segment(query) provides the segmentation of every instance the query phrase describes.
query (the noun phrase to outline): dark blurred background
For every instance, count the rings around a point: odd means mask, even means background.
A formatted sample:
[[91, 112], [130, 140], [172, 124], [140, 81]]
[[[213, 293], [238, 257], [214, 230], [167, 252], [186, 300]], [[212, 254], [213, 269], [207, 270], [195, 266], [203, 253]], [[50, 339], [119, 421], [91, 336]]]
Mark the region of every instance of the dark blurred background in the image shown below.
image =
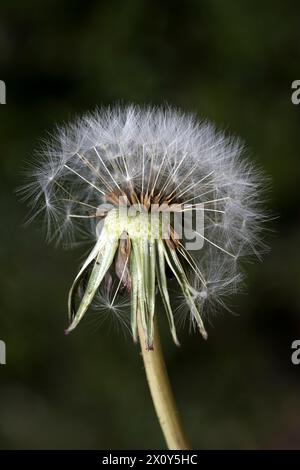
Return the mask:
[[114, 323], [92, 316], [71, 335], [65, 338], [67, 292], [78, 267], [81, 251], [66, 251], [45, 244], [43, 228], [36, 223], [24, 229], [23, 224], [27, 210], [13, 192], [23, 182], [22, 169], [47, 131], [83, 112], [118, 101], [157, 104], [169, 103], [208, 118], [245, 139], [254, 160], [271, 176], [273, 188], [267, 205], [277, 217], [270, 225], [270, 252], [261, 263], [248, 265], [248, 293], [231, 299], [235, 315], [227, 313], [212, 318], [207, 342], [185, 330], [180, 332], [182, 346], [179, 350], [172, 343], [165, 322], [161, 322], [163, 344], [171, 377], [187, 431], [195, 448], [300, 448], [300, 367], [291, 363], [291, 342], [300, 338], [299, 175], [300, 107], [291, 103], [291, 82], [300, 78], [300, 2], [263, 0], [193, 1], [114, 1], [2, 0], [0, 22], [0, 79], [7, 83], [7, 104], [0, 107], [0, 174], [1, 214], [0, 245], [0, 338], [7, 344], [7, 364], [0, 367], [0, 448], [161, 448], [164, 444], [148, 391], [138, 347]]

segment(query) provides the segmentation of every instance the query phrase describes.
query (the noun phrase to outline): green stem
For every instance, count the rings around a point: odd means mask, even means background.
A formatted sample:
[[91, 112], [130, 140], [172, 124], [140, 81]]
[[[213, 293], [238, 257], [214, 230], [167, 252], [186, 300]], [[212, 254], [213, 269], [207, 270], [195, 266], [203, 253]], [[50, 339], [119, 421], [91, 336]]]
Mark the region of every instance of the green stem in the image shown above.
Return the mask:
[[147, 349], [147, 341], [140, 317], [139, 311], [138, 314], [138, 330], [140, 341], [141, 351], [143, 359], [147, 378], [154, 405], [167, 445], [170, 450], [186, 450], [191, 448], [184, 433], [179, 415], [177, 410], [175, 401], [164, 360], [157, 327], [156, 321], [154, 327], [154, 333], [153, 350]]

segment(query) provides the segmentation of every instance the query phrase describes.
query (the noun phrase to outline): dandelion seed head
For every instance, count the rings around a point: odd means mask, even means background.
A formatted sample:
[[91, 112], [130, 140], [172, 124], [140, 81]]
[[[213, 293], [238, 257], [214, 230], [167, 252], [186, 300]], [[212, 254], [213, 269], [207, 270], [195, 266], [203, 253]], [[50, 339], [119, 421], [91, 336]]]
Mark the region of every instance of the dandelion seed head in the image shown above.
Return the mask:
[[[82, 302], [77, 310], [73, 305], [73, 291], [83, 285], [81, 278], [92, 265], [97, 281], [115, 267], [119, 280], [119, 291], [128, 299], [131, 295], [133, 337], [135, 335], [137, 310], [144, 309], [144, 324], [150, 346], [151, 340], [155, 297], [158, 289], [164, 301], [174, 341], [178, 342], [170, 308], [166, 273], [169, 269], [179, 285], [193, 323], [206, 335], [201, 316], [207, 306], [224, 305], [226, 296], [237, 291], [242, 282], [240, 260], [250, 255], [260, 256], [265, 249], [262, 227], [267, 218], [264, 212], [262, 194], [267, 181], [248, 159], [243, 143], [237, 138], [228, 136], [207, 121], [199, 121], [193, 116], [174, 109], [131, 106], [97, 109], [72, 123], [59, 129], [37, 156], [31, 171], [31, 180], [21, 189], [31, 204], [30, 220], [43, 213], [48, 238], [71, 245], [89, 240], [95, 245], [79, 273], [71, 290], [69, 305], [72, 328], [76, 326], [92, 300], [87, 293], [91, 289], [97, 297], [100, 285], [92, 285], [93, 274], [89, 280], [89, 287], [82, 297]], [[178, 241], [174, 221], [176, 217], [170, 219], [167, 232], [172, 237], [168, 242], [161, 236], [157, 241], [148, 225], [148, 218], [155, 205], [165, 206], [167, 212], [191, 214], [192, 218], [185, 222], [201, 247], [194, 250], [189, 249], [184, 237]], [[125, 221], [120, 216], [121, 207], [131, 207], [144, 206], [147, 213]], [[196, 214], [203, 214], [203, 232], [194, 228]], [[114, 306], [105, 301], [105, 308], [114, 310]], [[114, 252], [107, 250], [108, 244]]]

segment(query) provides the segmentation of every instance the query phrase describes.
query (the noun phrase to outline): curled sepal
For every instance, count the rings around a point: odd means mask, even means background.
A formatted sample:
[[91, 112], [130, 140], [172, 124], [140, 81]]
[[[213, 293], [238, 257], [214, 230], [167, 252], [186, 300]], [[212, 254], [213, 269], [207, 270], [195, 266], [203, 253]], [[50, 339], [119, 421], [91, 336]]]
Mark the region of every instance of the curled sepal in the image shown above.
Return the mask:
[[[186, 275], [179, 259], [177, 255], [175, 249], [169, 248], [168, 252], [164, 244], [162, 244], [164, 254], [169, 266], [174, 274], [180, 286], [193, 316], [198, 326], [200, 332], [203, 338], [207, 339], [208, 336], [206, 331], [200, 314], [196, 306], [191, 293], [191, 287], [187, 279]], [[169, 254], [170, 253], [173, 263], [172, 263], [170, 259]]]
[[134, 259], [135, 273], [131, 273], [132, 275], [132, 279], [136, 277], [137, 285], [137, 310], [136, 314], [140, 316], [141, 322], [144, 332], [146, 340], [146, 346], [150, 351], [153, 347], [153, 342], [150, 336], [149, 319], [149, 313], [146, 296], [145, 285], [144, 268], [144, 264], [145, 260], [143, 256], [143, 246], [140, 240], [132, 240], [132, 245], [133, 251], [132, 255]]
[[177, 337], [176, 329], [172, 310], [167, 286], [167, 281], [165, 269], [165, 259], [163, 245], [163, 241], [158, 241], [157, 244], [158, 253], [157, 274], [158, 284], [161, 296], [167, 316], [172, 336], [175, 344], [179, 346], [180, 344]]
[[67, 334], [74, 329], [78, 324], [86, 312], [93, 299], [96, 292], [100, 285], [112, 262], [116, 252], [119, 242], [118, 238], [114, 238], [107, 236], [102, 235], [105, 239], [100, 251], [98, 251], [93, 268], [88, 281], [86, 289], [78, 309], [75, 315], [71, 324], [66, 331]]
[[154, 321], [155, 307], [156, 287], [155, 285], [156, 275], [155, 271], [156, 261], [155, 242], [152, 240], [144, 240], [140, 247], [142, 251], [141, 255], [143, 256], [143, 266], [144, 278], [145, 292], [146, 306], [148, 313], [148, 341], [151, 349], [153, 345], [154, 333]]
[[131, 257], [131, 328], [134, 342], [137, 342], [138, 335], [137, 328], [138, 302], [138, 276], [135, 256], [133, 254]]
[[73, 319], [75, 315], [75, 298], [74, 300], [76, 288], [87, 270], [89, 265], [94, 261], [98, 254], [102, 249], [104, 245], [106, 239], [104, 235], [100, 235], [97, 241], [81, 268], [74, 280], [69, 292], [68, 299], [68, 317], [70, 324]]

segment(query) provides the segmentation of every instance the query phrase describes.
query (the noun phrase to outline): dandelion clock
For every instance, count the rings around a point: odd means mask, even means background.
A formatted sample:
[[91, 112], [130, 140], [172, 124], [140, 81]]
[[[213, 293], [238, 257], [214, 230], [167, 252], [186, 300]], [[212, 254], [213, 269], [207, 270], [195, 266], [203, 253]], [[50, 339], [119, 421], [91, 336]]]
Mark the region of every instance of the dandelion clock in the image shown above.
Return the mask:
[[[42, 214], [48, 238], [70, 245], [88, 237], [90, 249], [71, 286], [68, 301], [68, 334], [76, 328], [91, 306], [106, 310], [109, 315], [119, 315], [119, 308], [124, 308], [128, 316], [133, 341], [139, 342], [154, 405], [169, 449], [189, 449], [176, 408], [162, 354], [156, 320], [157, 315], [164, 315], [169, 325], [171, 337], [177, 346], [180, 341], [175, 314], [177, 309], [184, 311], [190, 320], [191, 325], [206, 341], [208, 334], [205, 320], [207, 311], [226, 307], [225, 296], [238, 290], [243, 277], [240, 267], [240, 259], [252, 254], [259, 256], [264, 247], [260, 235], [265, 216], [261, 208], [261, 191], [264, 181], [257, 169], [245, 159], [240, 141], [225, 135], [208, 122], [197, 122], [194, 117], [172, 109], [129, 106], [100, 109], [57, 131], [57, 135], [44, 146], [31, 170], [31, 181], [22, 189], [28, 198], [32, 210], [30, 219]], [[171, 286], [175, 287], [177, 295], [171, 294]]]

